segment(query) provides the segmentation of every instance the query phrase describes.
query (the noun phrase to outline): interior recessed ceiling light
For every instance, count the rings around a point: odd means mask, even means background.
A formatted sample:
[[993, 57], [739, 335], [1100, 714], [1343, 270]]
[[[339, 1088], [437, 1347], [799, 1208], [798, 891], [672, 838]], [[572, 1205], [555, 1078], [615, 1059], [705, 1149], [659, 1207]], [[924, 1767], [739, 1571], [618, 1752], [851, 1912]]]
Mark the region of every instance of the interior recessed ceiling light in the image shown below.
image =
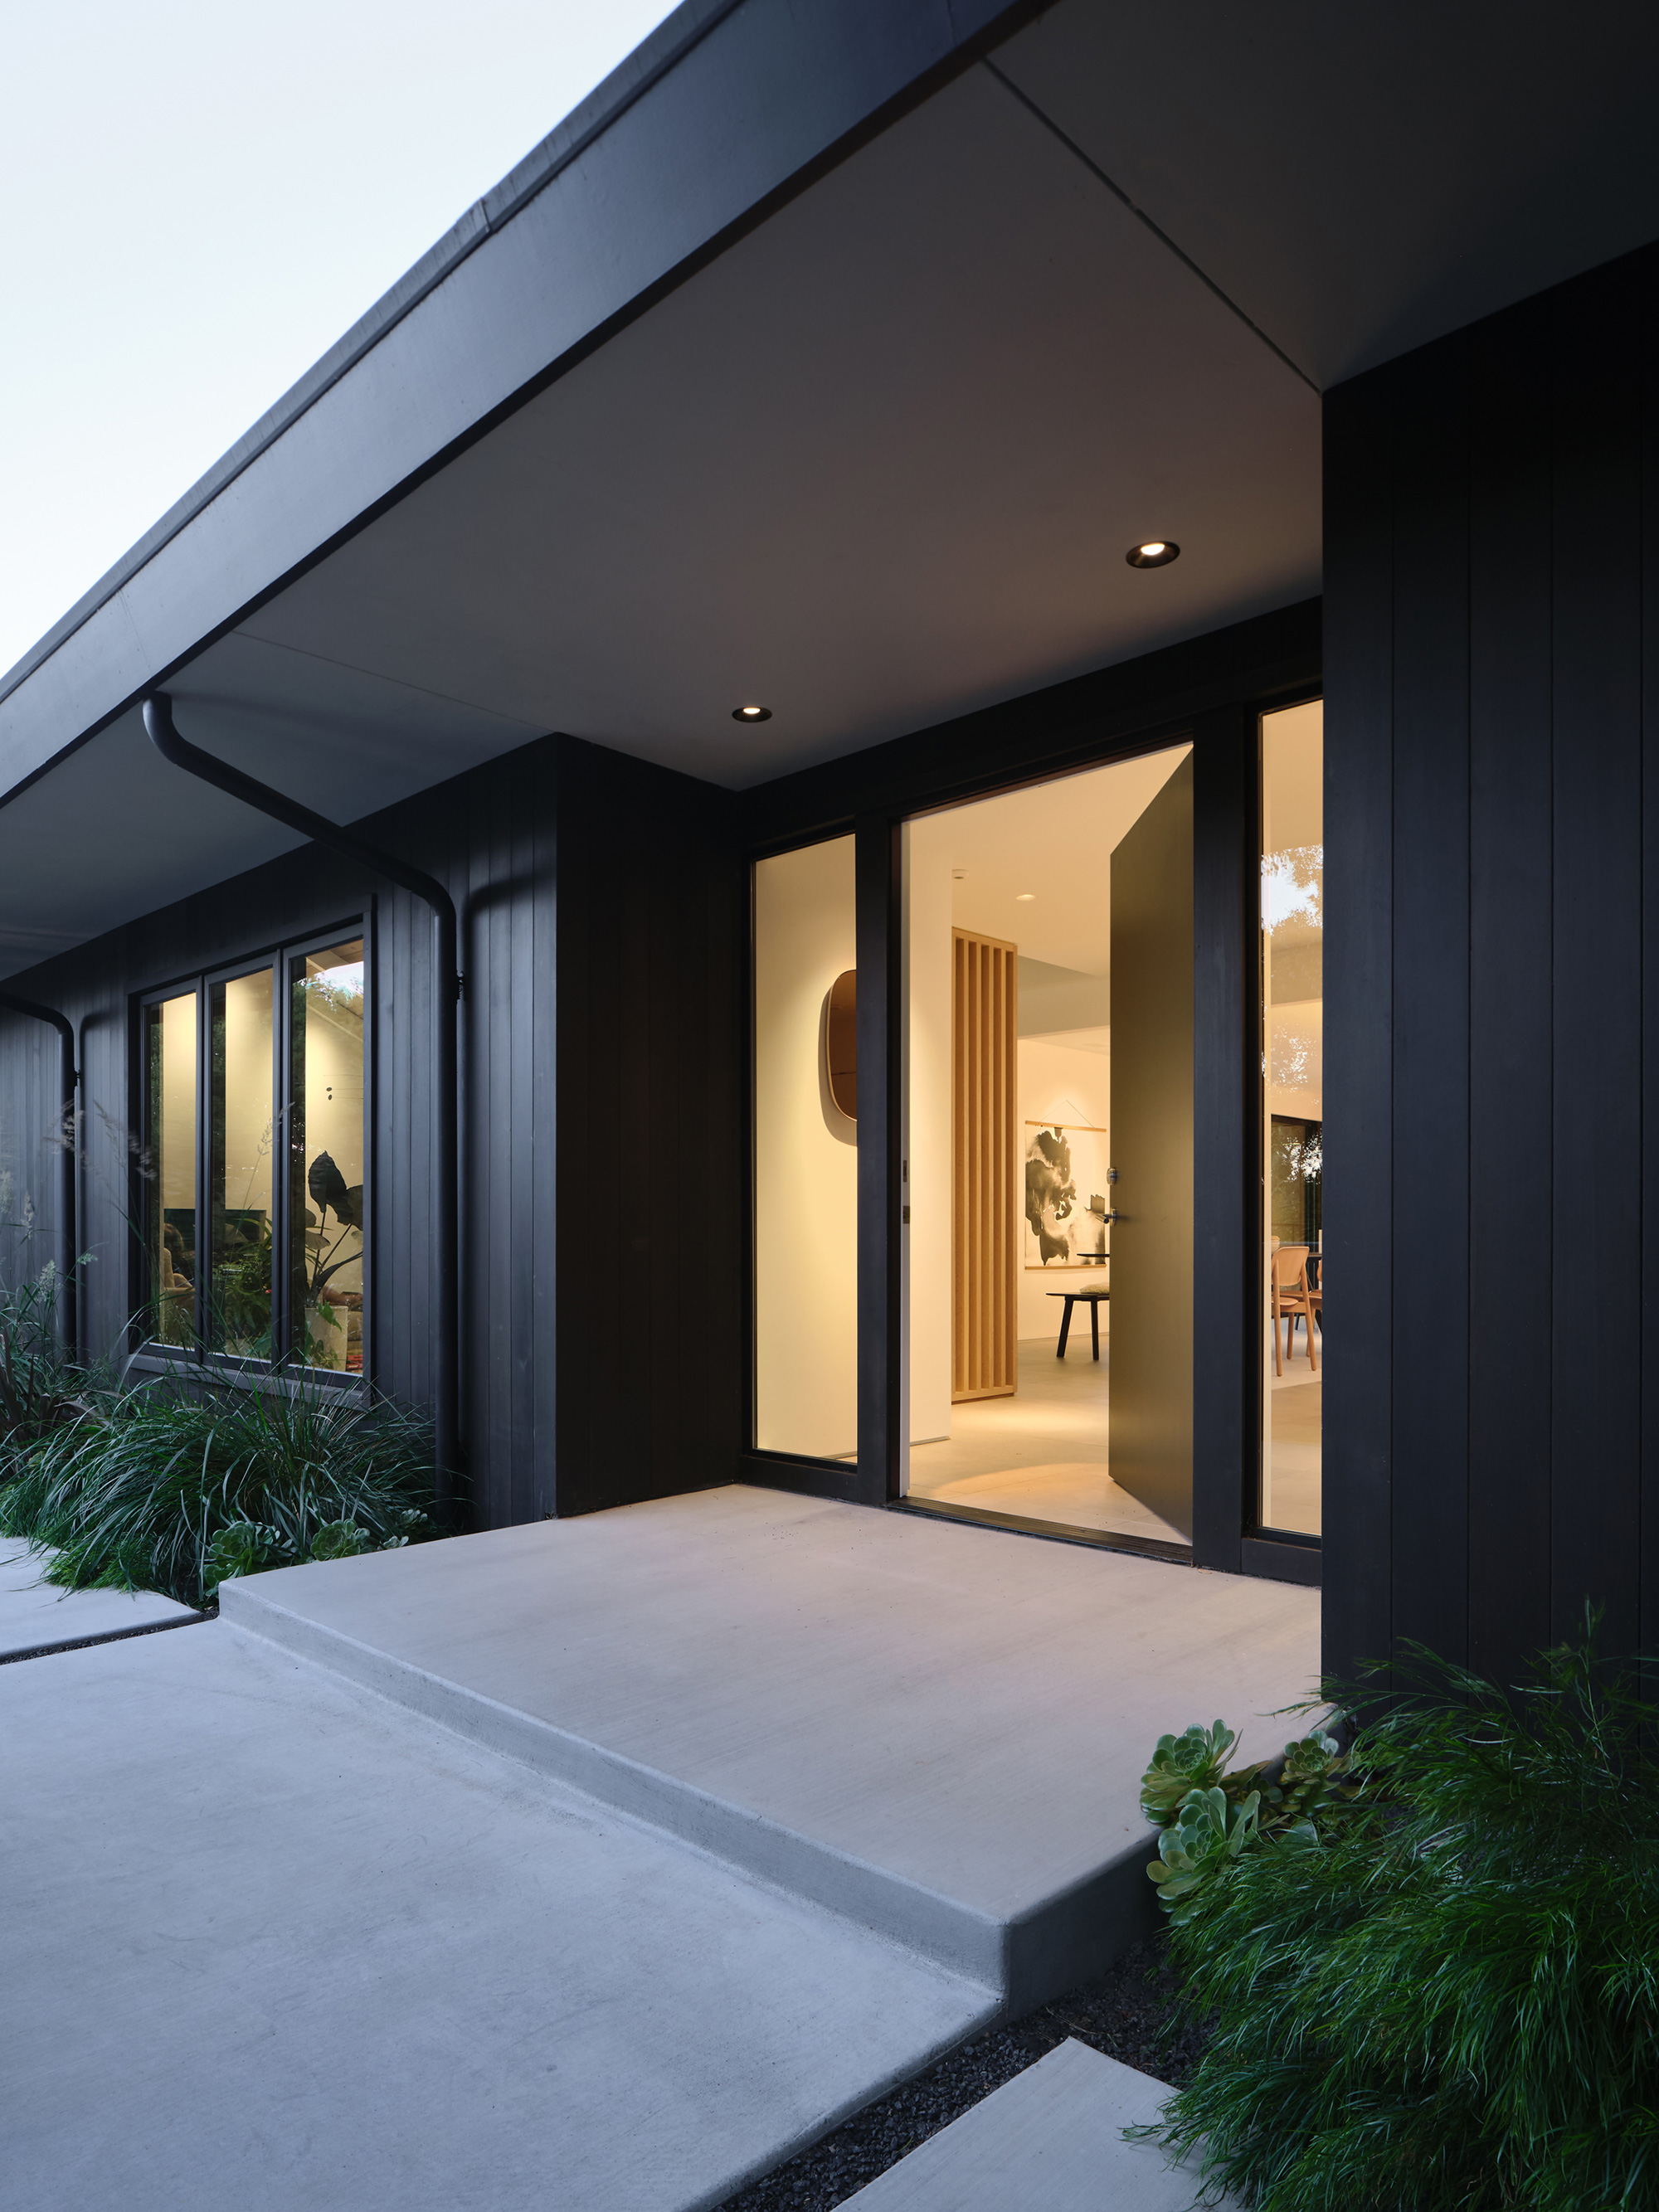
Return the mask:
[[744, 705], [732, 710], [732, 718], [744, 722], [761, 722], [771, 718], [771, 710], [767, 707], [757, 705]]
[[1167, 565], [1178, 557], [1180, 547], [1172, 541], [1154, 540], [1144, 542], [1130, 549], [1125, 556], [1128, 564], [1138, 568], [1157, 568]]
[[1034, 901], [1036, 895], [1029, 892], [1016, 895], [1016, 902]]

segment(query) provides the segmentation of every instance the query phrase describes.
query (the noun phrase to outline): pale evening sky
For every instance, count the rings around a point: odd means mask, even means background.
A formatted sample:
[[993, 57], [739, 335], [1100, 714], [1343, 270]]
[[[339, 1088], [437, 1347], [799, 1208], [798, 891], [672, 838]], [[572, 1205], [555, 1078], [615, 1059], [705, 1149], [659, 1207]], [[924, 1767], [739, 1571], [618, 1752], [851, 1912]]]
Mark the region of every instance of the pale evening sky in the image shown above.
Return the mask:
[[9, 668], [347, 327], [671, 11], [664, 0], [472, 0], [462, 9], [432, 0], [289, 0], [278, 10], [234, 0], [93, 0], [17, 12], [7, 31], [7, 125], [0, 137], [4, 311], [0, 352], [0, 672]]

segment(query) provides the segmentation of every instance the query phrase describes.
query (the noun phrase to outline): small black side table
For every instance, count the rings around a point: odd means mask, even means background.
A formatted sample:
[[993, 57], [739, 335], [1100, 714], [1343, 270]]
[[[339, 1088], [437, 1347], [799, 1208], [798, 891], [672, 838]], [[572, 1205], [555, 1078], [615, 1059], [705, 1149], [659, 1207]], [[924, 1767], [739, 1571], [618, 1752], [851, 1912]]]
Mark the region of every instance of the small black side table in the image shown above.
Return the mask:
[[1109, 1300], [1109, 1289], [1048, 1292], [1048, 1296], [1064, 1298], [1065, 1303], [1056, 1356], [1061, 1359], [1065, 1357], [1074, 1304], [1081, 1302], [1090, 1306], [1092, 1343], [1092, 1357], [1097, 1363], [1099, 1359], [1098, 1308], [1101, 1302]]

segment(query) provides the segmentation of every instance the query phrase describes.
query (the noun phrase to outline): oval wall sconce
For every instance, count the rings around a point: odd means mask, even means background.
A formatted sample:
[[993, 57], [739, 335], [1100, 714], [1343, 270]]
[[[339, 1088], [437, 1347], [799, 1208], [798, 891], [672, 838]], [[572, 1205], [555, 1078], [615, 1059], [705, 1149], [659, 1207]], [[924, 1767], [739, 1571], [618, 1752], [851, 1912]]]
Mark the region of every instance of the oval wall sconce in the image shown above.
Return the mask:
[[837, 975], [830, 990], [825, 1031], [826, 1075], [832, 1100], [839, 1110], [850, 1120], [856, 1120], [856, 970], [847, 970]]

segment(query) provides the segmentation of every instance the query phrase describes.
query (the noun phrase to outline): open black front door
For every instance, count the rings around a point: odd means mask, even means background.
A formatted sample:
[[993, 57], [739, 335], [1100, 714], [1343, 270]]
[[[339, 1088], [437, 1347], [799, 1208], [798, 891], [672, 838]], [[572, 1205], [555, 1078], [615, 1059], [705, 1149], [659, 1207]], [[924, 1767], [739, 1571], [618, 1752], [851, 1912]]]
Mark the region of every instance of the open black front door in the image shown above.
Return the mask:
[[1190, 1539], [1193, 1527], [1194, 1000], [1194, 762], [1190, 754], [1111, 854], [1111, 1143], [1115, 1180], [1112, 1186], [1109, 1464], [1113, 1480]]

